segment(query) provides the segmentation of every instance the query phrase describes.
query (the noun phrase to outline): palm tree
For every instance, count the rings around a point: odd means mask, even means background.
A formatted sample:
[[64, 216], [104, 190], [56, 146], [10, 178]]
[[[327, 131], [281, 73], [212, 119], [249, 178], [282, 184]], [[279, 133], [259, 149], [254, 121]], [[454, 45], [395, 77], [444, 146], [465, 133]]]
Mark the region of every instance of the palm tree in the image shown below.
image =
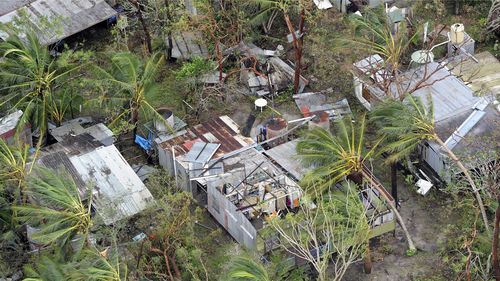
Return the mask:
[[50, 111], [51, 106], [56, 99], [54, 94], [60, 86], [70, 80], [69, 76], [82, 66], [62, 66], [51, 56], [47, 47], [41, 45], [35, 34], [28, 32], [24, 38], [17, 35], [12, 35], [5, 41], [0, 44], [0, 53], [3, 57], [0, 61], [0, 80], [3, 84], [0, 88], [0, 106], [9, 106], [10, 108], [21, 109], [24, 113], [18, 125], [23, 126], [30, 122], [32, 123], [33, 127], [40, 130], [40, 139], [38, 146], [42, 144], [48, 133], [48, 124]]
[[253, 259], [245, 257], [239, 256], [234, 258], [231, 264], [227, 274], [228, 276], [228, 280], [233, 281], [271, 281], [271, 279], [265, 268], [260, 264], [256, 262]]
[[[312, 171], [305, 176], [304, 183], [308, 186], [312, 186], [319, 188], [320, 192], [326, 190], [343, 178], [347, 177], [360, 186], [364, 180], [369, 182], [371, 186], [375, 188], [393, 211], [407, 238], [409, 247], [409, 253], [414, 254], [416, 250], [410, 235], [403, 220], [396, 207], [379, 184], [375, 182], [371, 175], [363, 169], [365, 161], [375, 154], [375, 150], [381, 141], [376, 142], [368, 151], [364, 148], [365, 118], [363, 117], [359, 122], [353, 123], [348, 119], [344, 119], [337, 122], [336, 130], [339, 134], [334, 136], [328, 131], [320, 128], [308, 131], [302, 140], [297, 144], [297, 153], [303, 163], [315, 167]], [[359, 126], [353, 125], [359, 123]]]
[[15, 190], [6, 190], [11, 195], [12, 195], [14, 203], [17, 204], [20, 199], [26, 200], [23, 195], [26, 187], [26, 180], [32, 168], [27, 168], [27, 165], [30, 160], [29, 155], [29, 147], [26, 145], [10, 146], [2, 139], [0, 139], [0, 184], [4, 187], [11, 187]]
[[407, 95], [407, 103], [389, 100], [380, 104], [372, 113], [372, 120], [379, 124], [381, 132], [397, 140], [385, 146], [385, 151], [391, 154], [388, 158], [389, 161], [393, 161], [414, 152], [423, 141], [434, 141], [439, 144], [445, 152], [459, 168], [466, 178], [475, 196], [478, 203], [486, 230], [490, 232], [488, 220], [482, 199], [478, 189], [468, 170], [454, 153], [437, 134], [434, 119], [432, 100], [429, 97], [430, 104], [426, 107], [420, 98]]
[[164, 61], [163, 55], [156, 53], [151, 56], [145, 63], [135, 54], [128, 52], [122, 52], [114, 55], [111, 60], [111, 68], [109, 72], [101, 68], [97, 68], [98, 73], [104, 81], [109, 83], [112, 88], [113, 94], [107, 98], [113, 106], [123, 107], [124, 102], [126, 105], [113, 120], [111, 126], [115, 125], [124, 118], [127, 117], [129, 122], [133, 127], [133, 134], [135, 139], [140, 112], [146, 115], [153, 116], [159, 120], [163, 120], [148, 100], [148, 98], [154, 96], [160, 90], [155, 80]]
[[81, 235], [81, 244], [85, 243], [92, 225], [90, 213], [90, 201], [86, 207], [80, 197], [79, 192], [74, 181], [68, 174], [60, 172], [55, 172], [46, 168], [37, 168], [29, 178], [27, 193], [32, 203], [22, 206], [14, 206], [13, 208], [17, 213], [17, 219], [31, 226], [39, 228], [39, 230], [33, 234], [32, 238], [39, 243], [44, 245], [56, 243], [61, 247], [65, 246], [77, 235]]
[[82, 251], [71, 257], [65, 259], [60, 251], [56, 250], [54, 254], [41, 256], [33, 265], [29, 265], [24, 268], [25, 276], [28, 276], [23, 280], [32, 281], [46, 281], [61, 280], [84, 281], [123, 281], [127, 280], [128, 272], [126, 265], [120, 262], [115, 243], [111, 249], [111, 253], [107, 250], [100, 252], [95, 248], [89, 248]]

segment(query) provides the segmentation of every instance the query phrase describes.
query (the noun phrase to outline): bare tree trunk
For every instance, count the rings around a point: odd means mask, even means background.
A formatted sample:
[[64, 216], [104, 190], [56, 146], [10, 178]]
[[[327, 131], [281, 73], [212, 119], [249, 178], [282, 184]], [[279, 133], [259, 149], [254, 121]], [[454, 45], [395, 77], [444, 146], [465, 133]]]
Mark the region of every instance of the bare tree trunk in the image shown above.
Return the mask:
[[481, 213], [484, 225], [487, 232], [490, 233], [489, 223], [488, 220], [483, 201], [474, 181], [471, 176], [469, 171], [463, 164], [459, 159], [448, 147], [441, 139], [437, 134], [434, 134], [434, 139], [446, 152], [459, 168], [466, 178], [470, 185], [478, 203]]
[[135, 143], [135, 139], [137, 134], [137, 130], [138, 116], [139, 115], [138, 108], [137, 108], [134, 106], [132, 106], [131, 111], [131, 122], [134, 127], [133, 128], [133, 137], [132, 142]]
[[397, 178], [397, 162], [393, 162], [395, 163], [391, 163], [391, 194], [394, 199], [396, 206], [397, 208], [399, 204], [398, 201], [398, 192], [397, 187], [398, 189]]
[[[169, 27], [167, 34], [167, 45], [168, 43], [167, 50], [167, 60], [171, 61], [172, 59], [172, 51], [173, 47], [172, 37], [172, 33]], [[171, 20], [170, 5], [169, 0], [164, 0], [164, 4], [166, 9], [167, 25], [170, 25]]]
[[223, 61], [222, 53], [220, 49], [220, 44], [219, 40], [216, 40], [216, 44], [215, 46], [217, 59], [219, 74], [219, 82], [222, 82], [223, 80], [223, 74], [222, 59]]
[[500, 229], [500, 195], [497, 199], [498, 205], [496, 209], [495, 216], [494, 232], [493, 236], [492, 247], [492, 265], [494, 270], [495, 278], [496, 281], [500, 281], [500, 266], [498, 258], [499, 235]]
[[406, 237], [408, 243], [409, 249], [412, 253], [416, 253], [417, 250], [412, 240], [409, 232], [407, 229], [403, 219], [400, 214], [395, 205], [391, 201], [386, 194], [386, 191], [381, 189], [381, 188], [378, 183], [374, 181], [372, 177], [367, 173], [365, 171], [361, 171], [363, 176], [370, 184], [372, 186], [377, 190], [386, 202], [393, 212], [403, 231]]
[[294, 94], [298, 94], [300, 82], [301, 71], [302, 67], [301, 63], [303, 50], [303, 38], [305, 19], [305, 11], [303, 8], [300, 13], [300, 19], [298, 31], [299, 35], [299, 39], [297, 36], [288, 14], [284, 14], [285, 21], [288, 28], [291, 33], [292, 37], [292, 44], [294, 48], [295, 56], [295, 60], [294, 83]]
[[150, 54], [154, 51], [152, 49], [151, 36], [149, 30], [143, 16], [142, 9], [140, 3], [137, 1], [139, 0], [129, 0], [129, 2], [133, 5], [134, 5], [137, 10], [137, 14], [141, 23], [145, 36], [147, 47]]
[[371, 259], [371, 252], [369, 242], [367, 244], [363, 258], [364, 264], [363, 263], [364, 268], [364, 272], [367, 274], [371, 274], [373, 265]]

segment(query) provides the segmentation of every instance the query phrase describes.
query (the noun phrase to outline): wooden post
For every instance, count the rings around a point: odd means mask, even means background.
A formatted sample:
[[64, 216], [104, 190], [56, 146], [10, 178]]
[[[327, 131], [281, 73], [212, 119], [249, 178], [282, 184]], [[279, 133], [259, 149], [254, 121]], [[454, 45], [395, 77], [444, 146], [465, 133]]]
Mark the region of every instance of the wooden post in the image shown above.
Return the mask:
[[396, 209], [399, 205], [398, 200], [398, 192], [397, 187], [398, 189], [397, 182], [397, 162], [393, 162], [395, 163], [391, 163], [391, 194], [394, 199], [396, 207]]

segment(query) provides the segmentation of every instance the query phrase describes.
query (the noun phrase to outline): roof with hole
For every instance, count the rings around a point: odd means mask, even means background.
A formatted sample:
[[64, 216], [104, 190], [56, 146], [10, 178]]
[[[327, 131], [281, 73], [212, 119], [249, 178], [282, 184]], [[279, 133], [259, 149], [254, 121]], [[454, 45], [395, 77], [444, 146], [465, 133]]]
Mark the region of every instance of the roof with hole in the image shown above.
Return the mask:
[[[0, 2], [0, 23], [13, 23], [16, 17], [26, 13], [31, 27], [34, 28], [39, 39], [44, 45], [50, 45], [108, 19], [117, 14], [116, 11], [108, 4], [103, 0], [4, 0]], [[57, 22], [56, 27], [52, 28], [44, 28], [44, 24], [47, 20]], [[5, 40], [9, 35], [5, 33], [0, 33], [0, 37]]]

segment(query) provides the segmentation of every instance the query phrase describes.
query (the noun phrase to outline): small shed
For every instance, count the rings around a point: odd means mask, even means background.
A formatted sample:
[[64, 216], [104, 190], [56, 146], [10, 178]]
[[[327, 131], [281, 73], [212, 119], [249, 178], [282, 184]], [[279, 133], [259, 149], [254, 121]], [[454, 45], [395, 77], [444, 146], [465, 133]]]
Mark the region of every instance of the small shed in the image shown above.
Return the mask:
[[[15, 143], [17, 126], [21, 117], [22, 117], [23, 112], [20, 110], [12, 113], [1, 118], [0, 119], [0, 138], [4, 140], [7, 144], [11, 145]], [[31, 127], [29, 125], [23, 130], [18, 134], [19, 140], [27, 144], [31, 147], [32, 145]]]
[[[34, 29], [38, 38], [42, 44], [47, 45], [52, 44], [104, 21], [118, 14], [105, 0], [66, 0], [62, 1], [58, 0], [2, 0], [0, 4], [0, 23], [6, 24], [10, 23], [14, 24], [15, 19], [24, 13], [29, 20], [30, 27]], [[41, 29], [47, 20], [56, 22], [58, 26]], [[10, 35], [1, 31], [0, 37], [5, 40]]]
[[121, 220], [137, 214], [149, 206], [154, 200], [152, 195], [131, 167], [113, 144], [106, 146], [86, 132], [78, 135], [64, 135], [61, 141], [43, 149], [37, 163], [51, 169], [62, 169], [69, 173], [75, 182], [81, 196], [85, 200], [91, 191], [92, 197], [92, 206], [107, 225], [113, 224]]

